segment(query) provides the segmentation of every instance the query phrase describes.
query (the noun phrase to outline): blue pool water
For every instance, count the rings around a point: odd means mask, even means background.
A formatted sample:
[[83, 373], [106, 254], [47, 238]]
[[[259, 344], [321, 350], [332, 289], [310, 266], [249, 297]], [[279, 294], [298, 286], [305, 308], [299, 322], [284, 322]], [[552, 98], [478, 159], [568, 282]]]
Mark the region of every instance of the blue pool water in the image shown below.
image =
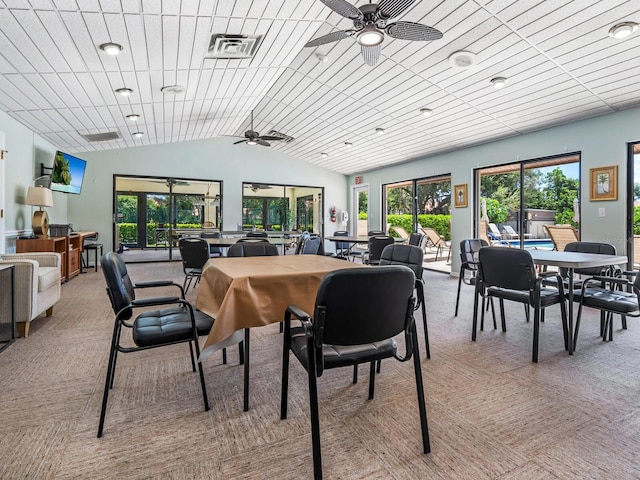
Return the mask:
[[[524, 241], [524, 248], [532, 248], [545, 249], [552, 250], [554, 247], [553, 242], [549, 239], [528, 239]], [[501, 244], [516, 248], [520, 248], [520, 241], [516, 240], [502, 240]]]

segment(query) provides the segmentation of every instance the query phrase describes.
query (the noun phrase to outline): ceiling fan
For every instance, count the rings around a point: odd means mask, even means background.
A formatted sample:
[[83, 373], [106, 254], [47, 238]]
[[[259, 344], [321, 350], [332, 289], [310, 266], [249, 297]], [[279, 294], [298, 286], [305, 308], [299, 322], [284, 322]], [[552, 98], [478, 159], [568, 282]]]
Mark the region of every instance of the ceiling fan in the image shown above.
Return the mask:
[[272, 141], [281, 140], [280, 137], [266, 135], [260, 136], [259, 133], [253, 130], [253, 109], [251, 112], [251, 128], [244, 133], [245, 139], [233, 143], [235, 144], [244, 143], [248, 145], [256, 145], [256, 144], [268, 147], [271, 145], [268, 140]]
[[388, 23], [389, 18], [398, 16], [413, 4], [416, 0], [381, 0], [379, 4], [371, 3], [356, 7], [343, 0], [319, 0], [324, 4], [340, 15], [353, 21], [353, 29], [337, 31], [317, 38], [308, 42], [304, 47], [315, 47], [350, 37], [355, 37], [357, 43], [361, 45], [361, 51], [364, 62], [368, 65], [373, 66], [378, 62], [381, 51], [381, 45], [385, 37], [385, 33], [392, 38], [416, 41], [428, 41], [440, 39], [443, 35], [440, 31], [432, 27], [417, 23], [404, 21]]
[[150, 180], [151, 183], [156, 183], [165, 184], [169, 189], [173, 186], [189, 186], [190, 182], [177, 180], [173, 178], [168, 178], [164, 180]]

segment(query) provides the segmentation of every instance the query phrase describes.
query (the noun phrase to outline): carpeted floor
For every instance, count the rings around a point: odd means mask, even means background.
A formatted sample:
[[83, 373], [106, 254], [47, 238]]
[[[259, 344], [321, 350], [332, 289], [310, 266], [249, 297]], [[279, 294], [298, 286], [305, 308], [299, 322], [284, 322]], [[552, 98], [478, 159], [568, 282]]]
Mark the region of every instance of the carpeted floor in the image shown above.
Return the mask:
[[[630, 318], [628, 331], [622, 331], [617, 319], [613, 342], [603, 343], [598, 336], [598, 315], [590, 311], [583, 322], [577, 353], [571, 358], [565, 353], [557, 308], [551, 308], [541, 329], [540, 364], [531, 364], [531, 325], [525, 322], [521, 305], [508, 306], [508, 333], [489, 329], [479, 333], [477, 343], [471, 343], [472, 288], [464, 286], [460, 316], [453, 317], [457, 280], [439, 273], [425, 272], [432, 359], [422, 359], [432, 450], [430, 455], [422, 455], [412, 364], [386, 361], [376, 382], [376, 399], [367, 401], [367, 367], [361, 366], [359, 384], [351, 384], [351, 369], [330, 370], [319, 380], [321, 429], [325, 478], [330, 479], [566, 479], [587, 478], [620, 479], [640, 478], [640, 347], [639, 326]], [[204, 413], [197, 374], [191, 372], [187, 345], [120, 355], [107, 414], [104, 437], [97, 440], [96, 434], [113, 320], [101, 272], [89, 272], [63, 285], [63, 296], [51, 317], [34, 320], [29, 338], [19, 340], [0, 355], [0, 479], [87, 479], [110, 478], [143, 479], [289, 479], [312, 478], [311, 444], [306, 377], [301, 367], [292, 361], [288, 420], [279, 420], [281, 338], [276, 324], [252, 331], [251, 411], [242, 412], [242, 367], [238, 365], [236, 346], [229, 350], [230, 364], [222, 365], [220, 352], [203, 363], [212, 410]], [[172, 277], [182, 281], [181, 265], [174, 263], [128, 265], [133, 281]]]

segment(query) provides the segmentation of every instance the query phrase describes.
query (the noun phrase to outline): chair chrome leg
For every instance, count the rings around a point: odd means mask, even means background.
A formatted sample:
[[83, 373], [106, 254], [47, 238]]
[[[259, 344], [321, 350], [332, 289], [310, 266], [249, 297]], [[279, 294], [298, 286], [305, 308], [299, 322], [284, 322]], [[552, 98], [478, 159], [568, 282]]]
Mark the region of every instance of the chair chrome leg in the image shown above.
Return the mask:
[[352, 382], [353, 384], [357, 384], [358, 380], [358, 366], [357, 364], [353, 366], [353, 375]]
[[454, 317], [458, 315], [459, 303], [461, 287], [463, 277], [464, 273], [464, 269], [461, 269], [459, 277], [456, 302]]
[[430, 453], [430, 444], [428, 428], [428, 422], [424, 394], [424, 390], [420, 363], [416, 329], [414, 323], [413, 328], [413, 333], [412, 337], [414, 356], [414, 372], [415, 376], [421, 427], [421, 431], [423, 440], [423, 452], [426, 454]]
[[370, 364], [369, 385], [369, 400], [371, 400], [374, 398], [375, 380], [375, 369], [376, 371], [375, 365], [376, 361], [371, 361]]
[[244, 336], [244, 376], [243, 395], [244, 399], [243, 410], [248, 412], [249, 408], [249, 350], [250, 338], [249, 329], [245, 327]]
[[196, 367], [194, 357], [194, 353], [193, 348], [192, 341], [189, 342], [190, 358], [191, 362], [193, 371], [195, 372], [196, 371]]
[[283, 345], [283, 353], [281, 391], [281, 419], [283, 420], [287, 418], [288, 401], [288, 384], [289, 362], [290, 338], [290, 322], [285, 321]]
[[319, 410], [317, 391], [316, 361], [314, 352], [309, 352], [308, 359], [308, 383], [310, 406], [310, 410], [312, 433], [312, 446], [313, 458], [314, 480], [322, 480], [322, 474], [321, 449], [320, 437]]

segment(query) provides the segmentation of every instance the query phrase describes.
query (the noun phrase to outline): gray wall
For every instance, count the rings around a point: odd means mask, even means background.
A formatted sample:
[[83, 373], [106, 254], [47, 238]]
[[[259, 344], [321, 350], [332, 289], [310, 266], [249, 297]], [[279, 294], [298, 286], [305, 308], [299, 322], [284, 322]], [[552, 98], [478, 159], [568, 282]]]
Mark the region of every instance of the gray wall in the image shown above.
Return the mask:
[[[459, 252], [458, 247], [460, 240], [471, 237], [473, 233], [473, 172], [474, 168], [573, 152], [581, 152], [581, 239], [588, 241], [602, 241], [614, 244], [620, 254], [626, 254], [625, 230], [626, 212], [627, 143], [640, 141], [640, 108], [636, 108], [502, 140], [462, 150], [420, 159], [409, 163], [353, 175], [349, 180], [350, 185], [355, 184], [355, 175], [363, 175], [363, 182], [370, 185], [370, 228], [380, 227], [382, 215], [382, 185], [386, 183], [450, 173], [452, 185], [466, 183], [469, 187], [469, 207], [452, 209], [452, 236], [453, 254], [452, 272], [459, 272]], [[589, 202], [589, 168], [618, 164], [618, 201]], [[606, 217], [598, 217], [598, 208], [606, 208]]]
[[326, 232], [333, 232], [327, 211], [330, 205], [337, 205], [339, 209], [344, 209], [347, 203], [347, 177], [292, 158], [273, 149], [260, 146], [233, 145], [233, 138], [215, 138], [211, 139], [75, 154], [88, 161], [81, 195], [68, 195], [68, 220], [74, 224], [74, 228], [98, 231], [105, 244], [111, 247], [112, 215], [112, 186], [114, 174], [138, 175], [219, 180], [223, 180], [223, 229], [234, 230], [241, 221], [242, 201], [242, 182], [254, 182], [325, 187], [324, 214]]

